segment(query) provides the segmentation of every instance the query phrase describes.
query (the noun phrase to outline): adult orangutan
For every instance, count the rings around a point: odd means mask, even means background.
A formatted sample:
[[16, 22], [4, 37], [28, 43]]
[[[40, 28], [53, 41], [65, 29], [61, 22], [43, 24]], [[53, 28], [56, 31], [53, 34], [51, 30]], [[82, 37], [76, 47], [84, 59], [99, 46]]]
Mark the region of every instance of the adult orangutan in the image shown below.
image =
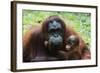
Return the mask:
[[[23, 37], [23, 62], [27, 62], [42, 61], [46, 61], [63, 60], [68, 60], [73, 59], [71, 60], [80, 59], [90, 59], [91, 55], [90, 57], [90, 52], [87, 47], [85, 43], [79, 35], [71, 28], [67, 27], [64, 21], [59, 17], [54, 15], [55, 16], [51, 16], [44, 20], [43, 24], [42, 22], [42, 27], [32, 28], [28, 30]], [[75, 44], [76, 45], [72, 45], [73, 47], [69, 46], [72, 48], [68, 48], [68, 46], [67, 46], [69, 42], [71, 42]], [[72, 35], [76, 37], [78, 38], [71, 38], [69, 37], [72, 36]], [[73, 51], [71, 54], [70, 53], [69, 55], [70, 51]], [[75, 42], [71, 41], [74, 39]], [[77, 50], [75, 51], [72, 50], [75, 49]], [[71, 50], [67, 50], [69, 49], [73, 49]], [[70, 38], [70, 41], [69, 39]]]

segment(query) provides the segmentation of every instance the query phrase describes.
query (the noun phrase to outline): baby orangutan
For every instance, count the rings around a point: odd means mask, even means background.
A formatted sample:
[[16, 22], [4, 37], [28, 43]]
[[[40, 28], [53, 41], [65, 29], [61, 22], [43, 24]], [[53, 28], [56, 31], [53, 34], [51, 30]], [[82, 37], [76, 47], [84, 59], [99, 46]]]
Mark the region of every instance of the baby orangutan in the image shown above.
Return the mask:
[[64, 50], [60, 50], [57, 52], [61, 54], [59, 56], [63, 57], [62, 58], [62, 59], [71, 60], [77, 60], [81, 59], [81, 52], [79, 46], [79, 40], [77, 36], [73, 35], [72, 35], [68, 37], [66, 41], [67, 42], [66, 45], [66, 49]]

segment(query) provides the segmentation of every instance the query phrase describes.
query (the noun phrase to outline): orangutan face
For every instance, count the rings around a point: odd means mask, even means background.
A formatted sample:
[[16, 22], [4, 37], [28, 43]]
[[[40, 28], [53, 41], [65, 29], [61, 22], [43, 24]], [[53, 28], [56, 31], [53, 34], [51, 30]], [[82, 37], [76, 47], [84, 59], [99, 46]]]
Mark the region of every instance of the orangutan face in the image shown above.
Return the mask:
[[48, 43], [50, 48], [48, 49], [52, 50], [56, 50], [61, 48], [63, 43], [63, 34], [62, 29], [63, 29], [60, 22], [58, 22], [55, 20], [52, 21], [51, 20], [48, 26]]
[[67, 43], [66, 48], [66, 50], [69, 51], [74, 50], [72, 49], [76, 49], [74, 48], [79, 45], [79, 41], [78, 37], [77, 37], [73, 35], [72, 35], [68, 37], [66, 43], [67, 41], [66, 45]]

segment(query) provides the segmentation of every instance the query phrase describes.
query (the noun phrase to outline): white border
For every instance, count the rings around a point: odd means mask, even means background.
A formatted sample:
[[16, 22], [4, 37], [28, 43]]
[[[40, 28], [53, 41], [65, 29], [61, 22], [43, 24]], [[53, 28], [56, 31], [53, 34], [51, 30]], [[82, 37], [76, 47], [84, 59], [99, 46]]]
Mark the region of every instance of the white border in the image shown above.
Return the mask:
[[[68, 66], [66, 67], [72, 66], [76, 66], [91, 65], [95, 65], [96, 61], [95, 59], [96, 55], [96, 47], [95, 49], [96, 43], [95, 44], [96, 38], [95, 40], [96, 36], [95, 34], [97, 32], [95, 31], [96, 29], [95, 30], [96, 24], [96, 20], [95, 22], [96, 16], [96, 10], [92, 8], [88, 8], [76, 7], [69, 7], [65, 6], [67, 7], [61, 6], [51, 6], [47, 5], [49, 6], [41, 5], [33, 5], [29, 4], [31, 5], [27, 4], [17, 4], [17, 69], [30, 69], [34, 68], [32, 69], [41, 68], [45, 68], [60, 67], [64, 67]], [[22, 9], [35, 10], [55, 11], [64, 11], [68, 12], [66, 11], [70, 12], [68, 11], [73, 12], [80, 12], [91, 13], [91, 40], [92, 38], [91, 43], [91, 60], [85, 60], [69, 61], [61, 61], [45, 62], [39, 62], [27, 63], [23, 63], [22, 60]]]

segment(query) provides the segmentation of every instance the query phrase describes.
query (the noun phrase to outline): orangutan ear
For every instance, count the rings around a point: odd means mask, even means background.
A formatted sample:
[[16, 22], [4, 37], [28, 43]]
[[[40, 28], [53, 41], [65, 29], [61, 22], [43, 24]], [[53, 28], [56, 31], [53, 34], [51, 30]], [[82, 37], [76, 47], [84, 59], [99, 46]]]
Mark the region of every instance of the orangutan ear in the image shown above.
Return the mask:
[[47, 48], [48, 42], [48, 41], [44, 41], [44, 44]]

